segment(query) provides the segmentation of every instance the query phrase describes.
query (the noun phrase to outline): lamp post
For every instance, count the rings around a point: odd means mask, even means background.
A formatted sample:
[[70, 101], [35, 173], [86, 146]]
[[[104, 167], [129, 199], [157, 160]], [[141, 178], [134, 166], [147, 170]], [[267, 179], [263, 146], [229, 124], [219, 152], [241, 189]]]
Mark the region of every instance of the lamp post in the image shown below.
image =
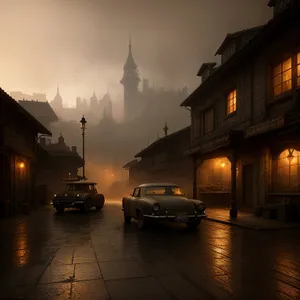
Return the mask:
[[84, 116], [84, 114], [80, 122], [83, 125], [81, 126], [82, 132], [83, 152], [83, 180], [87, 179], [85, 177], [85, 136], [86, 124], [87, 122]]

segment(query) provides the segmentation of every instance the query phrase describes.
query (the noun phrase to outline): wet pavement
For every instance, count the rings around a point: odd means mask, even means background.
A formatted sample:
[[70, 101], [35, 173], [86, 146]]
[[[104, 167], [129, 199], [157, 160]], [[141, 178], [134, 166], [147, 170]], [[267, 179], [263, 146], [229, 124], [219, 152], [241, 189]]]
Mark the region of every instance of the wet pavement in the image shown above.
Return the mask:
[[105, 299], [119, 300], [123, 299], [138, 300], [159, 299], [182, 300], [245, 299], [267, 300], [282, 299], [300, 299], [300, 229], [289, 230], [255, 231], [204, 220], [195, 232], [187, 230], [184, 225], [157, 225], [145, 231], [139, 231], [135, 223], [124, 225], [120, 208], [120, 203], [107, 201], [102, 211], [91, 211], [88, 215], [77, 211], [68, 211], [61, 215], [55, 214], [51, 207], [41, 209], [28, 215], [0, 221], [0, 299], [43, 299], [63, 300], [68, 299], [100, 300]]

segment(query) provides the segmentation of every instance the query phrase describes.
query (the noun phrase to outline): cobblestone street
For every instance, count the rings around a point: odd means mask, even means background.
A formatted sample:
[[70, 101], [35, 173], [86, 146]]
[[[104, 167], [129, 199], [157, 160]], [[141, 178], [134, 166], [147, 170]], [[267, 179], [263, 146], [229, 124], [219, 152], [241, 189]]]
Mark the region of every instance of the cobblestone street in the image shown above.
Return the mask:
[[9, 299], [22, 296], [26, 299], [54, 299], [58, 300], [75, 299], [99, 300], [104, 299], [119, 300], [124, 299], [173, 299], [187, 300], [240, 299], [270, 300], [277, 299], [300, 299], [300, 248], [299, 229], [291, 230], [254, 231], [212, 222], [204, 220], [196, 232], [188, 231], [184, 225], [160, 224], [143, 231], [139, 231], [134, 221], [129, 225], [124, 225], [120, 203], [115, 201], [107, 201], [102, 211], [92, 211], [88, 214], [70, 210], [58, 216], [51, 207], [43, 208], [30, 214], [13, 219], [1, 220], [0, 225], [1, 244], [0, 251], [0, 299]]

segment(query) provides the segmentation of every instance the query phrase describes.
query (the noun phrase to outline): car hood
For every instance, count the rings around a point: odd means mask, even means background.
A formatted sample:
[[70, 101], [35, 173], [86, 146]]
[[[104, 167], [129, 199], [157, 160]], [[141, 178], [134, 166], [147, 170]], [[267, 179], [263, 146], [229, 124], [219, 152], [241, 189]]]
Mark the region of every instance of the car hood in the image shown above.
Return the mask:
[[190, 211], [194, 211], [195, 207], [193, 201], [188, 199], [184, 197], [174, 196], [152, 196], [148, 197], [143, 198], [149, 202], [153, 204], [158, 202], [162, 209], [167, 210], [171, 210]]

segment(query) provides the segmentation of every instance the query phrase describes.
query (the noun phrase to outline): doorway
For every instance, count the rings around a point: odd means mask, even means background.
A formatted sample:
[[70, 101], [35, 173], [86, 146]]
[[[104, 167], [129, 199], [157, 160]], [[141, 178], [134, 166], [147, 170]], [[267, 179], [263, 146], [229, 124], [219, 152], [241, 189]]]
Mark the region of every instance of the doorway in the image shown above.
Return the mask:
[[248, 164], [250, 165], [244, 165], [243, 168], [243, 206], [251, 208], [253, 207], [254, 187], [253, 182], [254, 182], [253, 178], [254, 174], [254, 169], [252, 164]]

